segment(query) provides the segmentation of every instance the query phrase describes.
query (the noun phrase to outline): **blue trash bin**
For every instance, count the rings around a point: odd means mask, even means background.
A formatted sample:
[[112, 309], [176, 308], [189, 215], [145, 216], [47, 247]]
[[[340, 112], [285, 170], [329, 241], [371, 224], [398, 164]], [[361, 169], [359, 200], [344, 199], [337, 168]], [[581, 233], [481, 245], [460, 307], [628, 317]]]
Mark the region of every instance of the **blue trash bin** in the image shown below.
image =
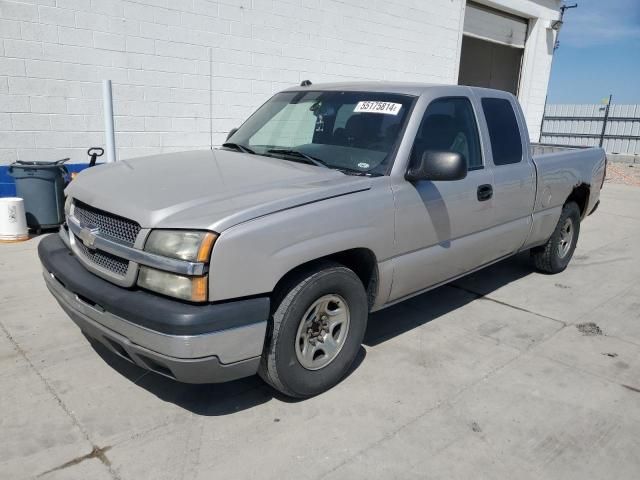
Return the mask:
[[28, 228], [38, 231], [59, 226], [64, 220], [64, 189], [69, 179], [69, 173], [64, 164], [69, 158], [51, 162], [33, 162], [17, 161], [9, 166], [8, 172], [15, 180], [17, 197], [23, 198], [25, 207]]

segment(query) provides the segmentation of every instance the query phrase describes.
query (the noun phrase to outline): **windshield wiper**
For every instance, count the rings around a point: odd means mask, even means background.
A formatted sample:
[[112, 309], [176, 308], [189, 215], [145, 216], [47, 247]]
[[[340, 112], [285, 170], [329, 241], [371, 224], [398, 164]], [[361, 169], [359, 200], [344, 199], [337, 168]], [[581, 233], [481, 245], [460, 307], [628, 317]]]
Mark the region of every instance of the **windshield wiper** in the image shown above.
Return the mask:
[[284, 155], [288, 155], [296, 157], [303, 159], [312, 164], [322, 167], [326, 168], [330, 168], [327, 163], [315, 157], [313, 157], [297, 150], [291, 149], [282, 149], [276, 148], [267, 150], [267, 153], [271, 153]]
[[227, 142], [223, 144], [222, 143], [222, 147], [234, 149], [236, 150], [244, 153], [255, 154], [255, 151], [241, 144], [231, 142]]
[[337, 167], [337, 169], [347, 175], [356, 176], [365, 176], [370, 177], [383, 176], [381, 175], [383, 174], [366, 171], [362, 171], [345, 167]]

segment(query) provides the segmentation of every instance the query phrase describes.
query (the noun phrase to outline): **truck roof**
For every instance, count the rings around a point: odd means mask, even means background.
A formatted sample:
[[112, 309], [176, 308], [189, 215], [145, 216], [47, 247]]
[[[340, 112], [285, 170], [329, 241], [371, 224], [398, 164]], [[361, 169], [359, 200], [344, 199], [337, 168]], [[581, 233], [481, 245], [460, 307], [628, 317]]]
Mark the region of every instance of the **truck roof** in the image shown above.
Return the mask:
[[469, 91], [469, 89], [488, 91], [482, 88], [457, 85], [437, 84], [414, 82], [382, 81], [355, 81], [353, 82], [316, 83], [306, 86], [297, 86], [288, 88], [283, 91], [316, 91], [320, 90], [325, 91], [356, 91], [390, 93], [419, 96], [429, 89], [446, 87], [448, 89], [457, 89]]

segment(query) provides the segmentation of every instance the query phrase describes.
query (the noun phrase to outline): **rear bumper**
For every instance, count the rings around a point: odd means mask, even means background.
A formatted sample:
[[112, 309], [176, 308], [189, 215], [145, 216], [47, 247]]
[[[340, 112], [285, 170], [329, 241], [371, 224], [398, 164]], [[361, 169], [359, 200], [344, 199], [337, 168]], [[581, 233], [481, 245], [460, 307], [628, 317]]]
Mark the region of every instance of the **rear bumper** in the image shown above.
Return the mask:
[[[44, 278], [48, 288], [69, 316], [90, 339], [97, 341], [121, 357], [144, 368], [185, 383], [213, 383], [227, 381], [251, 375], [257, 372], [264, 341], [269, 310], [269, 299], [265, 297], [224, 303], [195, 306], [153, 295], [147, 292], [127, 290], [116, 286], [89, 273], [72, 255], [57, 235], [51, 235], [40, 242], [39, 253], [44, 269]], [[150, 296], [157, 305], [167, 307], [154, 310], [151, 318], [140, 318], [149, 313], [146, 306]], [[160, 328], [149, 328], [150, 323]], [[163, 318], [152, 318], [159, 315]]]

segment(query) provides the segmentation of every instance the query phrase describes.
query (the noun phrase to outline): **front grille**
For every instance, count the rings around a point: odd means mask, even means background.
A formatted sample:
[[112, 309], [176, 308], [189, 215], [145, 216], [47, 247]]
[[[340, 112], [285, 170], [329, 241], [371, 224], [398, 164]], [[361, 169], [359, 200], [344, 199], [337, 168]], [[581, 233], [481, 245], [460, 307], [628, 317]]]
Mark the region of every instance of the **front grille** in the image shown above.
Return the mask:
[[78, 200], [74, 200], [74, 209], [73, 216], [84, 226], [96, 227], [102, 236], [107, 236], [133, 246], [141, 227], [137, 222], [96, 208], [88, 205]]
[[75, 237], [75, 242], [84, 257], [89, 261], [100, 267], [121, 277], [125, 277], [127, 273], [129, 264], [129, 261], [101, 250], [92, 250], [86, 247], [79, 238]]

